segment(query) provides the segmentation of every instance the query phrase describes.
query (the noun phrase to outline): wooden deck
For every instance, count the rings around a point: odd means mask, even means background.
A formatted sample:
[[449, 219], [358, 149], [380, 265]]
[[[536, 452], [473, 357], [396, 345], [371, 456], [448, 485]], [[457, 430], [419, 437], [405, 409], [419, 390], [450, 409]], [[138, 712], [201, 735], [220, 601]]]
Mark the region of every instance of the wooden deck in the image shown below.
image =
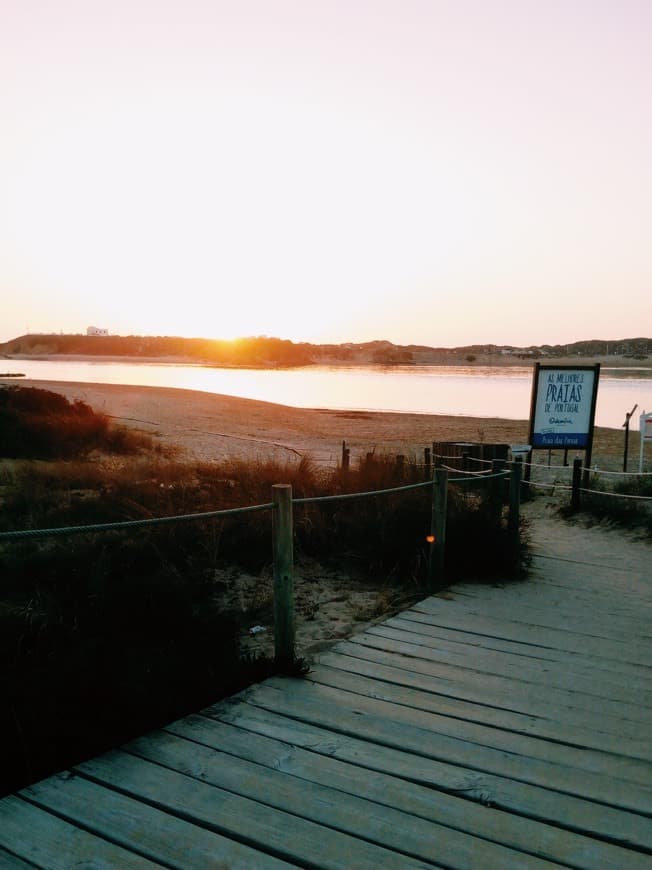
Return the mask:
[[651, 590], [649, 544], [632, 543], [627, 563], [613, 559], [603, 530], [572, 529], [550, 521], [535, 528], [537, 553], [529, 582], [503, 587], [460, 585], [346, 641], [326, 652], [305, 680], [276, 678], [0, 801], [0, 866], [67, 868], [88, 861], [95, 867], [273, 867], [289, 865], [324, 868], [393, 867], [524, 868], [557, 865], [592, 868], [652, 868]]

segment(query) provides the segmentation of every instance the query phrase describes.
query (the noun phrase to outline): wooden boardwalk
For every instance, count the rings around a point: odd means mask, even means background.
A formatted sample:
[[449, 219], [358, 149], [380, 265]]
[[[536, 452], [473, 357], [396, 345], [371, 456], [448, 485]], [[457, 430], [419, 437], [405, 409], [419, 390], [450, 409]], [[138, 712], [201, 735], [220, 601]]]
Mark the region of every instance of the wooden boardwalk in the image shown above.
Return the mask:
[[603, 531], [577, 529], [550, 521], [535, 528], [537, 553], [530, 581], [504, 587], [459, 585], [369, 629], [326, 652], [305, 680], [276, 678], [0, 801], [0, 866], [66, 868], [89, 862], [94, 867], [272, 867], [283, 866], [365, 868], [392, 867], [523, 868], [559, 865], [592, 868], [652, 868], [652, 765], [651, 720], [652, 678], [650, 545], [633, 542], [626, 563], [614, 559]]

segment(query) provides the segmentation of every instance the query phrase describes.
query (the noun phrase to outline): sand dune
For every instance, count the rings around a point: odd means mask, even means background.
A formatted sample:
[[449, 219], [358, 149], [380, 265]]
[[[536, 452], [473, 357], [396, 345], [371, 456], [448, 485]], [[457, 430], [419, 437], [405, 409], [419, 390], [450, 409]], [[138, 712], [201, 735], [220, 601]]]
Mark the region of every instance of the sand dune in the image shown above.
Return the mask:
[[[343, 411], [297, 408], [254, 400], [181, 389], [118, 385], [25, 380], [21, 384], [51, 389], [71, 399], [79, 399], [112, 416], [121, 423], [156, 435], [163, 442], [177, 445], [187, 456], [203, 460], [219, 460], [231, 458], [271, 458], [291, 461], [304, 456], [323, 463], [335, 463], [341, 455], [342, 441], [350, 448], [352, 461], [370, 451], [423, 457], [423, 449], [435, 441], [462, 441], [496, 443], [525, 443], [528, 433], [528, 421], [441, 415]], [[616, 466], [622, 461], [623, 435], [620, 430], [597, 428], [593, 459], [605, 467]], [[630, 435], [630, 452], [638, 449], [637, 432]]]
[[419, 453], [434, 440], [453, 440], [499, 442], [523, 442], [527, 434], [527, 422], [450, 416], [303, 409], [259, 401], [182, 389], [26, 380], [20, 383], [50, 389], [63, 394], [70, 400], [79, 399], [115, 418], [117, 422], [154, 434], [164, 442], [176, 444], [189, 455], [204, 460], [267, 457], [286, 460], [307, 456], [319, 461], [335, 460], [341, 456], [342, 440], [350, 447], [352, 459], [369, 451], [409, 455]]

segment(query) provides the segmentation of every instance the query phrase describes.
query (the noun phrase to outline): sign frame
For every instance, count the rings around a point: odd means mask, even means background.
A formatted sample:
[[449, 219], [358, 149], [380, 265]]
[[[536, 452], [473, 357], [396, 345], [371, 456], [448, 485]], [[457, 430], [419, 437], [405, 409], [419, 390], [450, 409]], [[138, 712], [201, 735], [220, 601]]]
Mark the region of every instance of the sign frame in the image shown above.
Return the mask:
[[[593, 442], [594, 425], [600, 369], [600, 363], [589, 365], [563, 365], [543, 364], [536, 362], [532, 384], [529, 433], [529, 441], [531, 449], [562, 450], [574, 449], [586, 451], [585, 466], [590, 467]], [[574, 412], [580, 414], [581, 430], [564, 434], [562, 422], [545, 424], [541, 417], [554, 412], [545, 411], [546, 404], [542, 402], [541, 389], [546, 390], [551, 383], [568, 389], [563, 389], [564, 395], [559, 400], [563, 404], [582, 405], [581, 411]], [[570, 379], [566, 380], [565, 376], [584, 372], [592, 374], [591, 396], [578, 398]], [[549, 378], [552, 373], [556, 376], [554, 382]], [[543, 433], [543, 428], [549, 428], [549, 432]], [[563, 422], [572, 422], [568, 417]], [[562, 411], [556, 413], [563, 414], [568, 412]]]
[[641, 440], [645, 442], [648, 441], [652, 441], [652, 412], [647, 412], [643, 411], [640, 416], [639, 420], [639, 424]]
[[652, 443], [652, 412], [647, 412], [643, 411], [639, 417], [640, 441], [639, 475], [643, 473], [644, 457], [644, 449], [646, 443]]

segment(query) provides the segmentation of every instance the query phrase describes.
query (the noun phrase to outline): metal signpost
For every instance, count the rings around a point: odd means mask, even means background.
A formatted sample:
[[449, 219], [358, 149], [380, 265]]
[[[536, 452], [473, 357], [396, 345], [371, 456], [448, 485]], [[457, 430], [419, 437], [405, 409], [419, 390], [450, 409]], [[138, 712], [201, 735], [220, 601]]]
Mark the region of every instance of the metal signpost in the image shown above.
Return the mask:
[[625, 429], [624, 457], [623, 462], [623, 471], [627, 472], [628, 453], [629, 437], [629, 427], [630, 419], [639, 405], [635, 404], [631, 411], [626, 414], [626, 418], [623, 426]]

